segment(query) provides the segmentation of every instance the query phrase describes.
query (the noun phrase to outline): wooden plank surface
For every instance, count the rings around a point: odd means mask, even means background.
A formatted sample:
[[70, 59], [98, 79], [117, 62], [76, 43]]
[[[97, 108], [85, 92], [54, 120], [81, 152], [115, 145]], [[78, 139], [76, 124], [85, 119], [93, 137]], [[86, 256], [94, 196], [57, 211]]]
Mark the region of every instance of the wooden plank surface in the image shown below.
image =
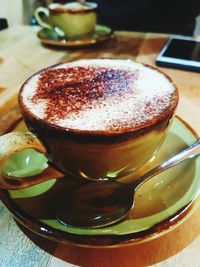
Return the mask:
[[36, 245], [32, 242], [30, 240], [19, 228], [11, 216], [7, 211], [4, 206], [0, 203], [0, 260], [0, 266], [15, 267], [31, 267], [48, 266], [51, 256], [52, 255], [41, 249]]
[[[175, 230], [158, 239], [153, 240], [147, 243], [123, 248], [109, 249], [78, 248], [55, 243], [38, 236], [23, 228], [16, 225], [11, 216], [1, 204], [0, 209], [0, 266], [14, 267], [23, 266], [67, 267], [71, 266], [102, 267], [113, 266], [117, 267], [144, 266], [152, 266], [157, 267], [174, 266], [200, 266], [200, 258], [199, 254], [200, 242], [200, 230], [199, 209], [185, 222]], [[115, 58], [132, 59], [153, 65], [155, 61], [156, 56], [169, 37], [166, 35], [162, 35], [139, 33], [117, 32], [116, 38], [102, 45], [77, 50], [71, 49], [53, 49], [42, 46], [36, 36], [38, 28], [26, 26], [21, 26], [0, 32], [0, 134], [7, 130], [12, 122], [21, 116], [17, 103], [17, 95], [20, 87], [25, 80], [35, 72], [42, 68], [59, 62], [63, 62], [83, 58]], [[172, 77], [179, 88], [180, 92], [180, 102], [178, 110], [178, 114], [184, 119], [200, 134], [200, 75], [196, 73], [161, 68]]]

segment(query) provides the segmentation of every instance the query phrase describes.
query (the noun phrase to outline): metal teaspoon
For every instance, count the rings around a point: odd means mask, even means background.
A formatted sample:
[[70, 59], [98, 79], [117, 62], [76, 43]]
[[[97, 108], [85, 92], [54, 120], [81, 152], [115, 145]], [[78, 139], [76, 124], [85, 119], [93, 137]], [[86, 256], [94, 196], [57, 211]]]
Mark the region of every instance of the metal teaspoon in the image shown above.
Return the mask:
[[191, 158], [200, 154], [200, 139], [189, 147], [150, 170], [137, 180], [127, 183], [122, 183], [115, 181], [107, 181], [91, 182], [78, 188], [71, 192], [61, 200], [57, 208], [56, 214], [58, 221], [65, 225], [82, 228], [98, 228], [111, 225], [123, 219], [134, 205], [134, 196], [137, 189], [144, 183], [156, 175], [180, 163], [189, 158]]

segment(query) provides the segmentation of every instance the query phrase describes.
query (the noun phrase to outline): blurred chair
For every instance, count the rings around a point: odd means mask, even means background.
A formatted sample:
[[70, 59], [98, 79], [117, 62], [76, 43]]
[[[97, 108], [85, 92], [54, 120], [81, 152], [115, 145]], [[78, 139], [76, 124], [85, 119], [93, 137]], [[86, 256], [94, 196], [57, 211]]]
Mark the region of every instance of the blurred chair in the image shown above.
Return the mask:
[[8, 23], [6, 19], [4, 18], [0, 18], [0, 30], [2, 30], [8, 28]]

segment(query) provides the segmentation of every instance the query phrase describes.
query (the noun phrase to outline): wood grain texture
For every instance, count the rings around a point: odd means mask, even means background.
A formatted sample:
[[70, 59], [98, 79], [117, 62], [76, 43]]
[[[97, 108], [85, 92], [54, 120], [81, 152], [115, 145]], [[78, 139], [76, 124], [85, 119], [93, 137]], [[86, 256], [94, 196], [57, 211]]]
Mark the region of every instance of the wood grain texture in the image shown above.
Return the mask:
[[[20, 88], [27, 78], [37, 71], [45, 67], [58, 63], [62, 58], [65, 54], [65, 51], [55, 51], [51, 49], [48, 49], [40, 45], [40, 43], [36, 36], [37, 28], [25, 26], [18, 26], [2, 31], [0, 35], [0, 57], [2, 60], [0, 66], [0, 88], [7, 88], [0, 93], [0, 117], [2, 122], [0, 122], [0, 131], [1, 133], [10, 126], [5, 124], [11, 124], [19, 115], [19, 111], [17, 105], [17, 96]], [[11, 111], [9, 115], [9, 110]]]
[[[199, 216], [200, 208], [188, 219], [176, 229], [161, 237], [144, 244], [122, 248], [106, 249], [78, 248], [54, 243], [37, 235], [22, 227], [19, 228], [4, 207], [0, 204], [0, 266], [13, 267], [45, 266], [50, 267], [70, 267], [74, 266], [95, 267], [105, 267], [109, 266], [122, 267], [138, 267], [143, 266], [166, 267], [186, 267], [190, 266], [195, 267], [200, 267], [200, 257], [199, 253], [200, 243], [200, 223]], [[0, 32], [0, 88], [7, 88], [0, 93], [0, 133], [4, 132], [8, 129], [10, 124], [20, 116], [19, 109], [17, 103], [17, 95], [20, 87], [25, 80], [35, 72], [44, 67], [60, 62], [70, 61], [82, 58], [114, 58], [133, 59], [137, 61], [154, 65], [155, 59], [161, 48], [168, 39], [168, 35], [122, 32], [117, 32], [115, 39], [101, 45], [77, 50], [71, 49], [52, 49], [42, 46], [36, 36], [37, 28], [26, 26], [21, 26]], [[200, 75], [196, 73], [164, 68], [160, 68], [175, 80], [180, 92], [180, 101], [177, 113], [185, 120], [200, 134]]]
[[18, 227], [12, 217], [5, 208], [0, 201], [0, 260], [0, 266], [11, 267], [35, 267], [42, 266], [47, 267], [50, 260], [51, 255], [41, 249], [37, 246], [28, 238], [23, 233]]

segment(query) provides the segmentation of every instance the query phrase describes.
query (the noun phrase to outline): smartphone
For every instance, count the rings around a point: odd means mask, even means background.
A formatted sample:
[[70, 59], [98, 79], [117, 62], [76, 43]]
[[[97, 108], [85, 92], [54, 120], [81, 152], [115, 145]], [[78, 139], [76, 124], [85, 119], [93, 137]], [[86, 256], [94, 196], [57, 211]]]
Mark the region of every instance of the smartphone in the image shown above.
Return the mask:
[[167, 43], [163, 48], [160, 53], [156, 59], [156, 64], [159, 66], [184, 69], [194, 71], [200, 72], [200, 39], [195, 38], [191, 37], [179, 36], [172, 36]]

